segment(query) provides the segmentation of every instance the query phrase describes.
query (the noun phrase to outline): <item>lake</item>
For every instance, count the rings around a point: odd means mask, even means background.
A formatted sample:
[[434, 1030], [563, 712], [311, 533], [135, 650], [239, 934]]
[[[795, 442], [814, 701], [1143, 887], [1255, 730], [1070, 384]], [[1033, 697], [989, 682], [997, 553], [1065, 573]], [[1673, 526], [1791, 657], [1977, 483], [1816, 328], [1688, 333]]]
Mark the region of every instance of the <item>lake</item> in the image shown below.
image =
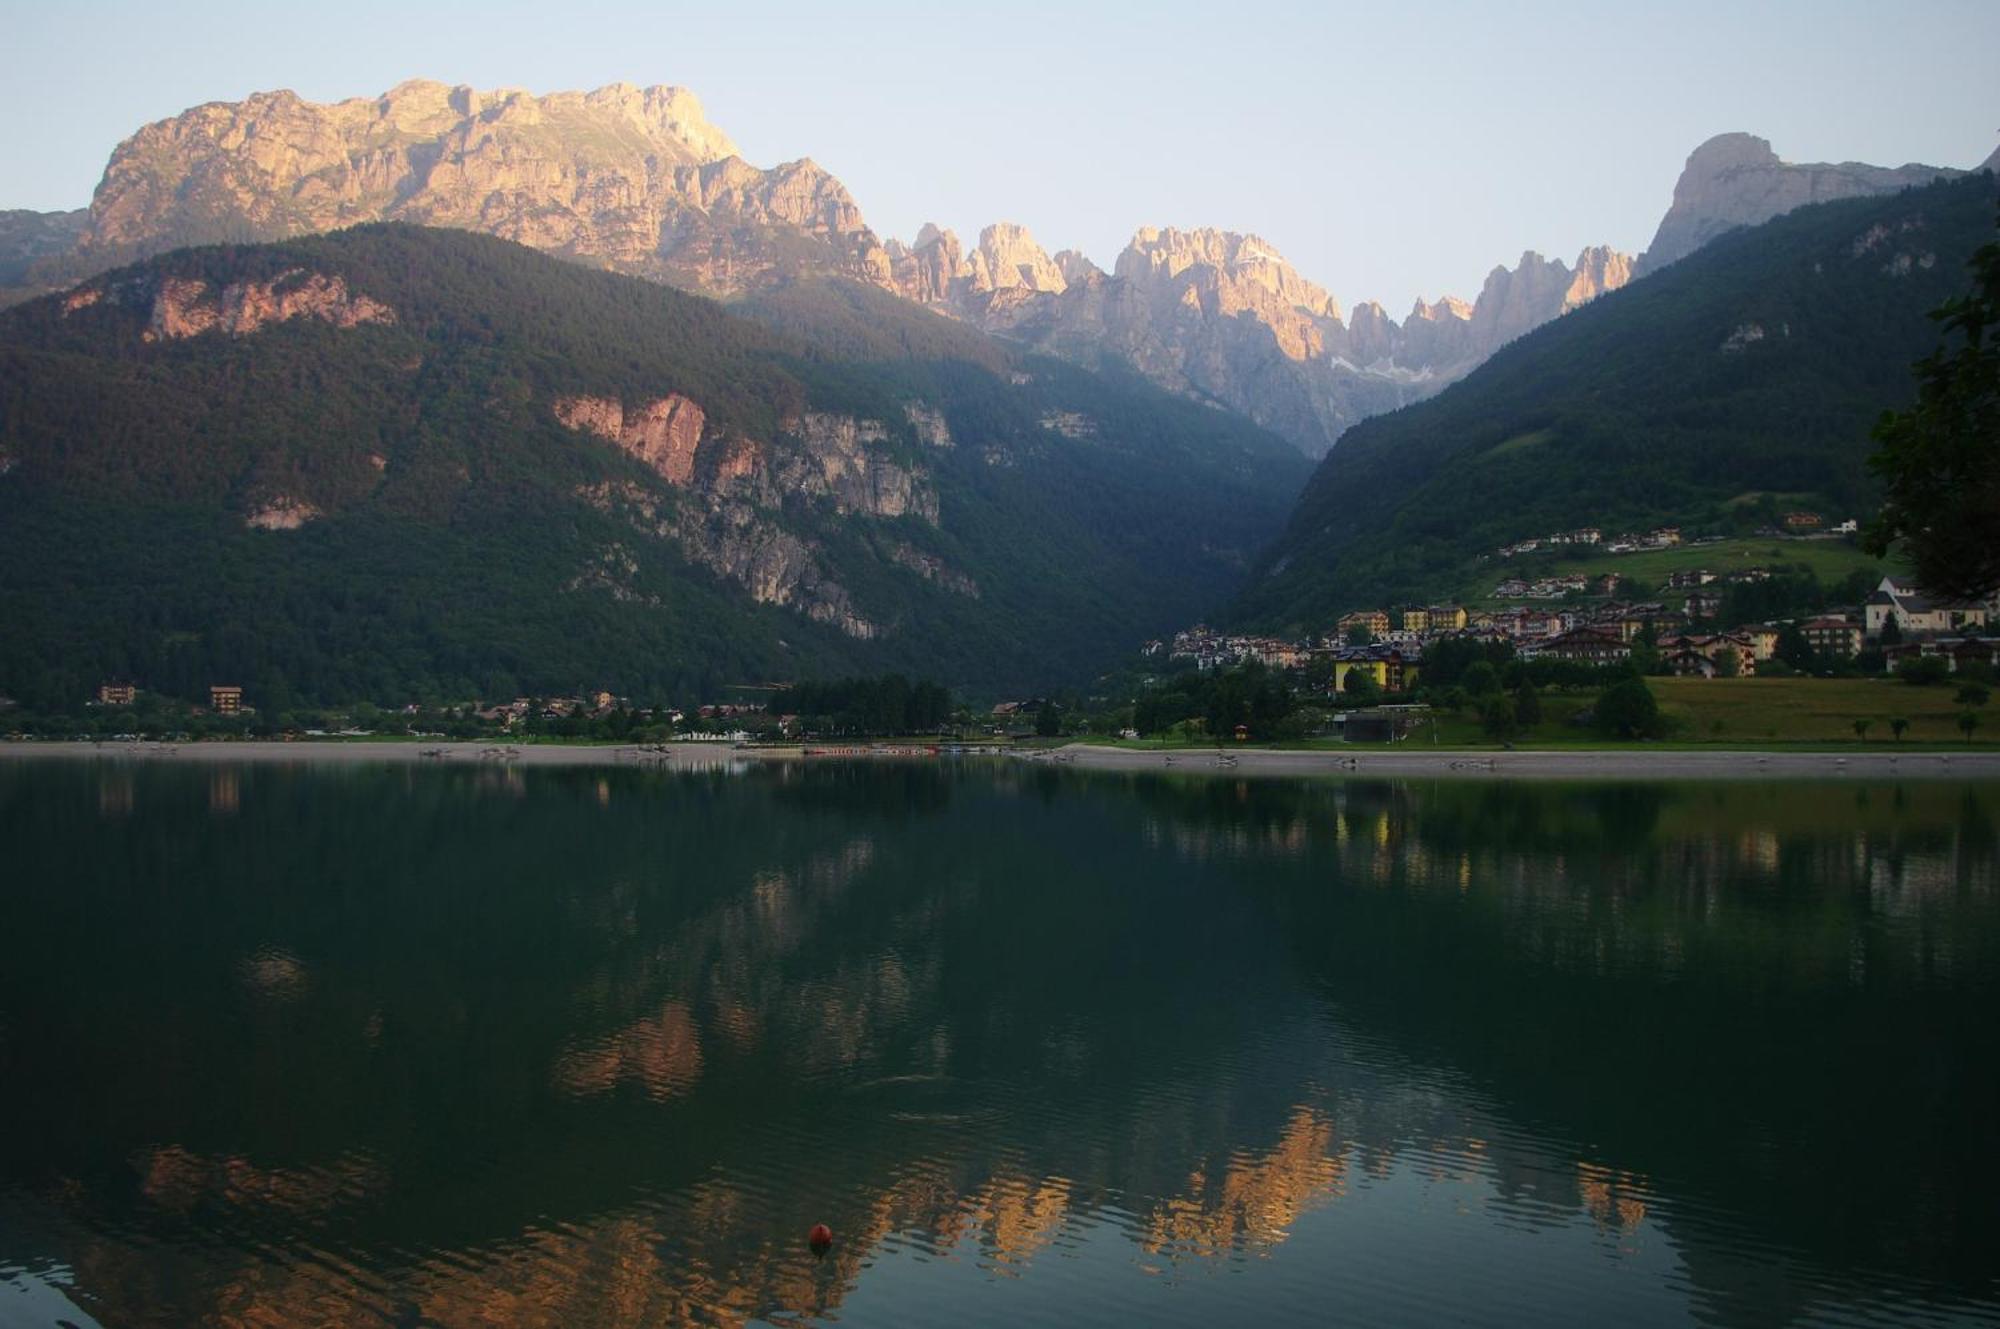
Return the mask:
[[[1948, 782], [1533, 783], [1092, 773], [1003, 761], [750, 764], [692, 774], [631, 769], [21, 760], [1, 764], [0, 1325], [1187, 1324], [2000, 1324], [2000, 785]], [[805, 1238], [822, 1221], [835, 1237], [822, 1259]]]

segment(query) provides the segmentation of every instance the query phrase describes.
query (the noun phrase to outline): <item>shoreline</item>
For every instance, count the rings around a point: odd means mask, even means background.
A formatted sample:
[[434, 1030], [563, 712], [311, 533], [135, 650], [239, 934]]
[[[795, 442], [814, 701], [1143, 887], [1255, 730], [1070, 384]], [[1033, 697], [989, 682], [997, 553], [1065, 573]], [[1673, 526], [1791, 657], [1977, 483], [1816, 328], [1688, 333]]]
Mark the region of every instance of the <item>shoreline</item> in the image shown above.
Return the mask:
[[1745, 779], [1834, 777], [2000, 779], [2000, 752], [1952, 752], [1933, 749], [1901, 752], [1826, 752], [1767, 750], [1611, 749], [1473, 750], [1362, 748], [1347, 752], [1247, 749], [1217, 755], [1213, 750], [1149, 751], [1076, 744], [1060, 749], [1066, 765], [1099, 770], [1168, 770], [1266, 776], [1342, 775], [1398, 778], [1429, 777], [1563, 779]]
[[[1244, 749], [1219, 754], [1209, 749], [1141, 750], [1075, 743], [1060, 748], [1019, 750], [1001, 755], [1008, 759], [1087, 770], [1274, 777], [1351, 776], [1384, 778], [1665, 779], [1875, 778], [2000, 779], [2000, 751], [1823, 752], [1768, 750], [1465, 750], [1357, 748], [1351, 752]], [[660, 770], [711, 770], [738, 762], [931, 760], [901, 750], [808, 757], [801, 746], [741, 749], [719, 744], [669, 744], [665, 751], [630, 745], [361, 742], [224, 741], [176, 744], [69, 742], [0, 743], [0, 762], [42, 759], [223, 764], [261, 762], [301, 765], [419, 764], [443, 767], [629, 767]]]

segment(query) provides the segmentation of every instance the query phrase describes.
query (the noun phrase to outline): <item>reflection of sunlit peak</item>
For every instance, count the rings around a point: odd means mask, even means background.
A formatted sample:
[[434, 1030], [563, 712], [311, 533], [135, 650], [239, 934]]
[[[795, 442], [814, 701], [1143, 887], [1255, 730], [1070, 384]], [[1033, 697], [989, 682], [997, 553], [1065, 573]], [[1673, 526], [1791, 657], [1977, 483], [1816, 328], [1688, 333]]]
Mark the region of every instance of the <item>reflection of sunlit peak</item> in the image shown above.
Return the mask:
[[997, 1176], [967, 1198], [963, 1206], [970, 1224], [982, 1234], [982, 1249], [1002, 1265], [1024, 1265], [1033, 1254], [1050, 1243], [1060, 1231], [1068, 1215], [1071, 1201], [1071, 1183], [1063, 1177], [1049, 1177], [1036, 1184], [1017, 1176]]
[[245, 957], [238, 968], [242, 981], [257, 996], [267, 1000], [282, 1002], [296, 1000], [304, 995], [309, 985], [306, 967], [298, 957], [279, 947], [266, 946]]
[[657, 1015], [637, 1020], [604, 1037], [570, 1049], [557, 1056], [552, 1078], [563, 1091], [581, 1097], [606, 1093], [627, 1079], [638, 1082], [648, 1097], [658, 1103], [690, 1092], [702, 1074], [703, 1056], [698, 1028], [687, 1005], [669, 1000]]
[[1635, 1175], [1579, 1160], [1576, 1167], [1579, 1197], [1583, 1207], [1601, 1231], [1628, 1234], [1638, 1228], [1645, 1218], [1647, 1210], [1644, 1194], [1644, 1179]]
[[1149, 1252], [1206, 1259], [1224, 1255], [1241, 1246], [1269, 1246], [1284, 1241], [1296, 1219], [1310, 1208], [1344, 1193], [1347, 1156], [1334, 1150], [1334, 1124], [1307, 1106], [1294, 1108], [1275, 1146], [1260, 1155], [1244, 1151], [1232, 1154], [1217, 1175], [1202, 1167], [1190, 1174], [1184, 1195], [1166, 1200], [1147, 1217], [1140, 1244]]
[[185, 1212], [206, 1201], [237, 1210], [267, 1210], [298, 1214], [321, 1214], [340, 1204], [379, 1195], [388, 1185], [388, 1173], [378, 1162], [362, 1153], [347, 1152], [326, 1165], [298, 1168], [260, 1166], [239, 1155], [204, 1156], [175, 1143], [142, 1151], [131, 1160], [140, 1178], [141, 1194], [164, 1208]]

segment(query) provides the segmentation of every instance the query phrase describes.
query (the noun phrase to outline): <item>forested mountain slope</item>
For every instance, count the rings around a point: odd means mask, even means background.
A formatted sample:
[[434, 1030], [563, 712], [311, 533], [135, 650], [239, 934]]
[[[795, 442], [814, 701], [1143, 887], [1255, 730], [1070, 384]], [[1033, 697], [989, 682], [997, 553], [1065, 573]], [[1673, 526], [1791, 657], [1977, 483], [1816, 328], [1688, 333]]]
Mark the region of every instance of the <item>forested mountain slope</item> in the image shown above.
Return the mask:
[[1914, 397], [1910, 363], [1937, 343], [1928, 312], [1967, 285], [1966, 261], [1995, 229], [1996, 177], [1983, 173], [1890, 196], [1822, 204], [1719, 237], [1685, 259], [1525, 335], [1437, 398], [1358, 425], [1316, 470], [1282, 537], [1265, 554], [1234, 615], [1243, 622], [1310, 626], [1348, 609], [1445, 593], [1502, 544], [1581, 526], [1639, 530], [1661, 523], [1724, 525], [1773, 501], [1835, 517], [1866, 516], [1877, 495], [1866, 465], [1874, 419]]
[[972, 689], [1033, 688], [1084, 676], [1139, 637], [1185, 619], [1234, 589], [1259, 538], [1280, 520], [1306, 468], [1289, 446], [1233, 417], [1178, 400], [1141, 382], [1013, 356], [979, 335], [871, 292], [823, 284], [771, 291], [760, 323], [654, 283], [576, 267], [508, 242], [469, 233], [383, 224], [281, 243], [172, 252], [0, 314], [0, 677], [0, 694], [58, 705], [113, 677], [192, 697], [213, 681], [246, 684], [253, 702], [513, 695], [601, 687], [651, 700], [689, 700], [727, 682], [896, 666]]

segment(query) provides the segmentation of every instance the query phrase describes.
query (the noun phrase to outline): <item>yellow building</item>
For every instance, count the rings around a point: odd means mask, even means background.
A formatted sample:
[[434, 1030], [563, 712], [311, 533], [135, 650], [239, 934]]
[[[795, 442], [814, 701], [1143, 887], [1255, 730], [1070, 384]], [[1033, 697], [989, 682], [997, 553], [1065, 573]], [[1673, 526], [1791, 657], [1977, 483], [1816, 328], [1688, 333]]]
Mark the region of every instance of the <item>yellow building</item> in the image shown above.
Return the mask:
[[1349, 689], [1350, 681], [1357, 671], [1371, 679], [1380, 691], [1392, 693], [1416, 686], [1419, 667], [1415, 659], [1407, 659], [1399, 649], [1357, 648], [1336, 658], [1333, 671], [1334, 689], [1343, 693]]
[[1408, 607], [1400, 610], [1401, 630], [1408, 632], [1424, 632], [1430, 629], [1429, 611], [1423, 608]]
[[1430, 631], [1461, 631], [1469, 626], [1469, 614], [1463, 606], [1452, 605], [1450, 606], [1431, 606], [1427, 611]]

